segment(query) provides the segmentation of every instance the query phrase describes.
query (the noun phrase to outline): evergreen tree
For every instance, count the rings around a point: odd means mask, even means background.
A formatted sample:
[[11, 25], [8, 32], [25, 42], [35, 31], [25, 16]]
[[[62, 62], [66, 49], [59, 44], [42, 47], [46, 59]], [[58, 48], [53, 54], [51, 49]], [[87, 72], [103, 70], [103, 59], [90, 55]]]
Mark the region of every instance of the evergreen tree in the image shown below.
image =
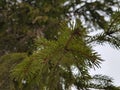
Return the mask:
[[[89, 69], [99, 67], [102, 60], [100, 56], [97, 52], [93, 50], [93, 44], [101, 44], [108, 43], [114, 47], [118, 49], [120, 48], [120, 40], [119, 35], [120, 29], [119, 25], [120, 25], [119, 19], [120, 12], [115, 12], [115, 14], [111, 14], [113, 13], [112, 7], [113, 7], [119, 4], [119, 1], [105, 0], [101, 1], [101, 0], [92, 1], [90, 2], [86, 0], [26, 0], [18, 0], [20, 1], [14, 0], [9, 1], [7, 0], [0, 0], [0, 7], [1, 11], [0, 16], [2, 18], [0, 21], [0, 30], [1, 28], [0, 35], [0, 56], [1, 54], [0, 63], [0, 67], [2, 71], [0, 73], [0, 89], [5, 90], [63, 90], [67, 90], [74, 86], [79, 90], [86, 90], [92, 88], [102, 89], [109, 90], [119, 90], [118, 87], [113, 86], [111, 79], [106, 77], [98, 76], [92, 77], [89, 73]], [[98, 30], [102, 28], [102, 32], [95, 35], [90, 35], [90, 33]], [[90, 81], [98, 79], [98, 77], [100, 82], [102, 82], [103, 86], [99, 83], [94, 83]], [[105, 20], [105, 15], [111, 17], [110, 22]], [[101, 12], [104, 12], [104, 15], [101, 15]], [[94, 30], [90, 30], [93, 28], [94, 26]]]

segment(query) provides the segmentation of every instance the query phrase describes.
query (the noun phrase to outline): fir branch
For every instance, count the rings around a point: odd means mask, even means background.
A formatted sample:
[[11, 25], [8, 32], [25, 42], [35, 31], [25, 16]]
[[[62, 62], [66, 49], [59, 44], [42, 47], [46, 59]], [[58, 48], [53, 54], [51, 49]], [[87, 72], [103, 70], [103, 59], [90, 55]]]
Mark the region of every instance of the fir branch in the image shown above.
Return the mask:
[[68, 40], [65, 45], [64, 49], [67, 50], [68, 47], [71, 41], [74, 37], [75, 35], [79, 35], [80, 37], [80, 31], [77, 27], [77, 29], [74, 29], [74, 30], [71, 34]]
[[[120, 19], [119, 16], [120, 16], [119, 13], [111, 23], [109, 26], [110, 27], [106, 30], [109, 31], [110, 31], [111, 27], [112, 28], [114, 24], [115, 23]], [[108, 33], [107, 32], [107, 34], [108, 34]]]
[[[103, 60], [97, 57], [97, 58], [95, 56], [87, 54], [79, 50], [80, 51], [77, 51], [78, 52], [82, 54], [80, 55], [82, 55], [88, 59], [93, 63], [95, 63], [96, 60], [99, 59], [97, 60], [103, 61]], [[70, 49], [67, 50], [71, 52], [76, 52], [76, 51], [76, 50]], [[94, 52], [93, 54], [95, 54]]]

